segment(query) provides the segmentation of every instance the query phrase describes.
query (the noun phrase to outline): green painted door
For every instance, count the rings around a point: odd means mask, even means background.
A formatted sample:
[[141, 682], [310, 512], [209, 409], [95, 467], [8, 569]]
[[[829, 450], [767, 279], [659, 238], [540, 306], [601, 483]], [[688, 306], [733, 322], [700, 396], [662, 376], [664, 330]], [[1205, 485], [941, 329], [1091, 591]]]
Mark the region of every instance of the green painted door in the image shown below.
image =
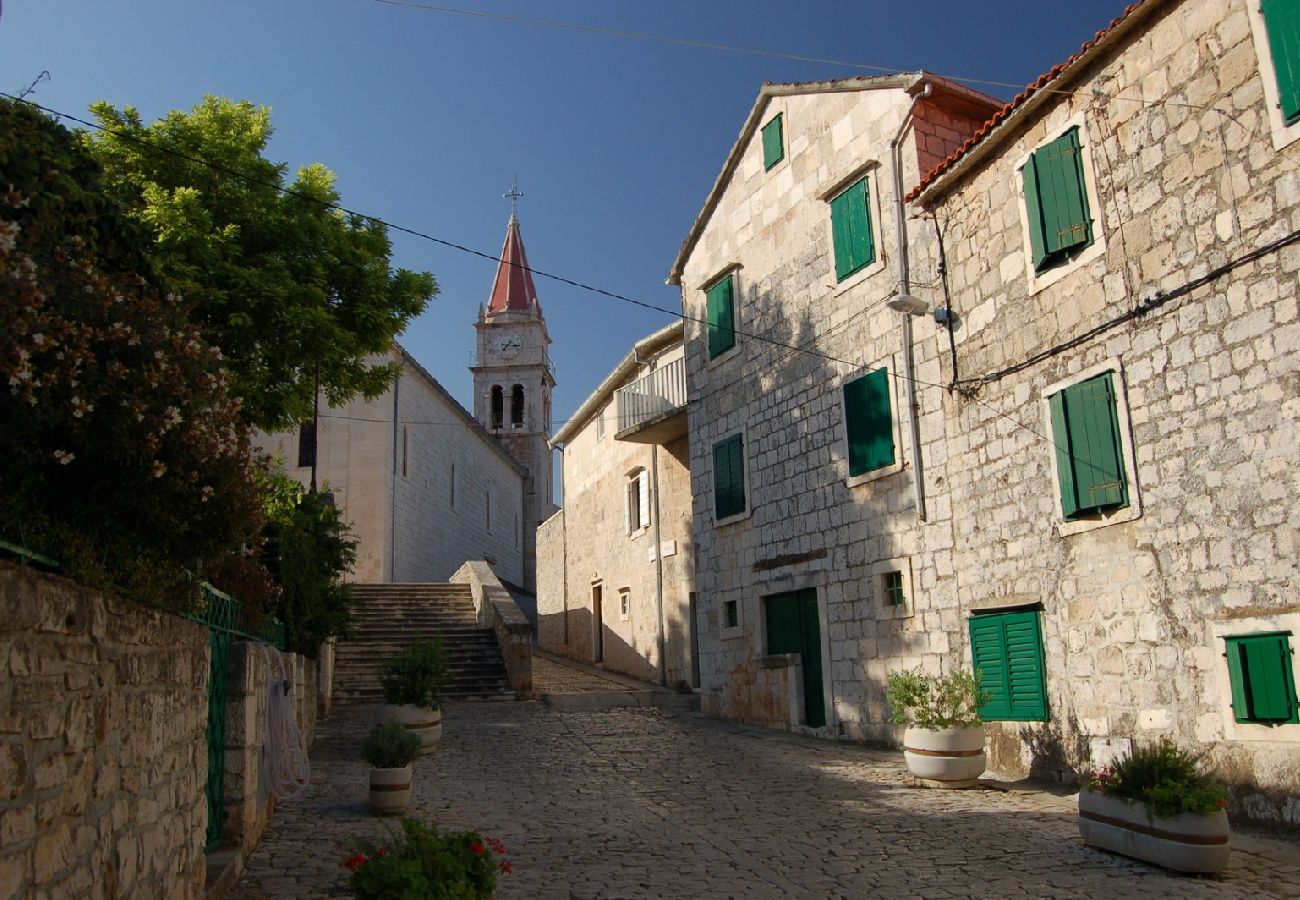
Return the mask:
[[769, 654], [799, 653], [801, 658], [803, 672], [804, 724], [812, 727], [823, 727], [826, 723], [823, 690], [822, 662], [819, 613], [815, 588], [766, 597], [765, 610]]

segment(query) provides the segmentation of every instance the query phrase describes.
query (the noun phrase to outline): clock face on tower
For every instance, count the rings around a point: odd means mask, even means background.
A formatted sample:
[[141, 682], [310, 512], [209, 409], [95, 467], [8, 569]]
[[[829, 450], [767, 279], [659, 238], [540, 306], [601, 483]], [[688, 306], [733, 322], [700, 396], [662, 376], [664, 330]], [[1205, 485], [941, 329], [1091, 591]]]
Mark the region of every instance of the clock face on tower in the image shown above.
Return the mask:
[[507, 358], [513, 357], [520, 349], [522, 344], [520, 337], [516, 335], [508, 335], [500, 337], [496, 342], [496, 352], [500, 355]]

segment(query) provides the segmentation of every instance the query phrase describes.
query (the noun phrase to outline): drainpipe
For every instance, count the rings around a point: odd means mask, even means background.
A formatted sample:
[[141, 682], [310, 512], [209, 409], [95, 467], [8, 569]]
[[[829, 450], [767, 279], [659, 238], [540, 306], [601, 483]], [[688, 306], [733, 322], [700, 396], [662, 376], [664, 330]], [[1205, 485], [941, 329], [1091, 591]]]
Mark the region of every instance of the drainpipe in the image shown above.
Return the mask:
[[560, 498], [562, 549], [562, 608], [563, 644], [567, 651], [569, 644], [568, 566], [567, 553], [567, 511], [565, 507], [565, 494], [567, 487], [564, 456], [565, 445], [561, 444], [555, 446], [561, 453], [561, 485]]
[[[659, 662], [659, 683], [663, 686], [667, 685], [665, 632], [663, 571], [658, 470], [658, 444], [654, 442], [651, 446], [651, 470], [652, 534], [656, 572], [657, 645]], [[646, 367], [645, 372], [649, 373], [649, 361], [642, 359], [634, 346], [634, 358], [636, 362]]]
[[[931, 85], [928, 81], [915, 97], [896, 134], [889, 144], [893, 178], [899, 282], [898, 293], [903, 296], [910, 292], [910, 274], [907, 247], [901, 152], [902, 135], [913, 122], [916, 105], [931, 94]], [[912, 315], [902, 311], [901, 343], [904, 361], [904, 378], [910, 426], [910, 445], [914, 471], [914, 495], [917, 521], [927, 522], [923, 477], [923, 469], [920, 451], [920, 434], [914, 374]]]
[[390, 502], [390, 519], [389, 542], [390, 553], [389, 566], [389, 582], [396, 580], [395, 564], [396, 548], [396, 520], [397, 516], [396, 497], [397, 491], [400, 417], [399, 397], [400, 379], [400, 373], [393, 383], [393, 441]]

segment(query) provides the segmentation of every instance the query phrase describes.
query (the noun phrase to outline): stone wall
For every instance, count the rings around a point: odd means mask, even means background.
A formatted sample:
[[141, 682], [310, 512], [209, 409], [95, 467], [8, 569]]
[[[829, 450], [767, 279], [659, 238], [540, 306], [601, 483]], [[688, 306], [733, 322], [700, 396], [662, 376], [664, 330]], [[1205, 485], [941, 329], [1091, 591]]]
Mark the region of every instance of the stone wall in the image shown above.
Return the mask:
[[452, 583], [467, 584], [470, 588], [479, 627], [493, 629], [501, 652], [509, 681], [519, 700], [533, 700], [532, 651], [534, 632], [532, 624], [517, 605], [508, 590], [503, 586], [491, 567], [485, 562], [472, 560], [463, 564], [448, 580]]
[[207, 688], [209, 643], [205, 627], [96, 593], [63, 579], [0, 562], [0, 666], [0, 895], [36, 898], [143, 896], [185, 898], [201, 895], [204, 877]]

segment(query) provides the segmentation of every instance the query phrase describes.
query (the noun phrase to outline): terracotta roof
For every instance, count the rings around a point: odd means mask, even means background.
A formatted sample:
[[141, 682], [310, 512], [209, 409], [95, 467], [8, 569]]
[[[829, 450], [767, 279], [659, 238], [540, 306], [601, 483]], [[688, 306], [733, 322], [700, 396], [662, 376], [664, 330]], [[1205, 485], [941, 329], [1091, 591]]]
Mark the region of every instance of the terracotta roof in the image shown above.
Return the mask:
[[1041, 75], [1007, 103], [989, 119], [956, 150], [930, 171], [904, 199], [910, 202], [921, 195], [1009, 118], [1064, 74], [1071, 72], [1080, 63], [1093, 57], [1093, 51], [1119, 33], [1122, 27], [1144, 16], [1135, 16], [1138, 12], [1145, 13], [1163, 4], [1166, 0], [1138, 0], [1126, 7], [1122, 13], [1081, 46], [1079, 51]]
[[537, 301], [537, 294], [523, 245], [517, 218], [512, 214], [508, 224], [506, 236], [487, 311], [489, 315], [505, 312], [530, 312], [535, 308], [540, 315], [540, 307]]

